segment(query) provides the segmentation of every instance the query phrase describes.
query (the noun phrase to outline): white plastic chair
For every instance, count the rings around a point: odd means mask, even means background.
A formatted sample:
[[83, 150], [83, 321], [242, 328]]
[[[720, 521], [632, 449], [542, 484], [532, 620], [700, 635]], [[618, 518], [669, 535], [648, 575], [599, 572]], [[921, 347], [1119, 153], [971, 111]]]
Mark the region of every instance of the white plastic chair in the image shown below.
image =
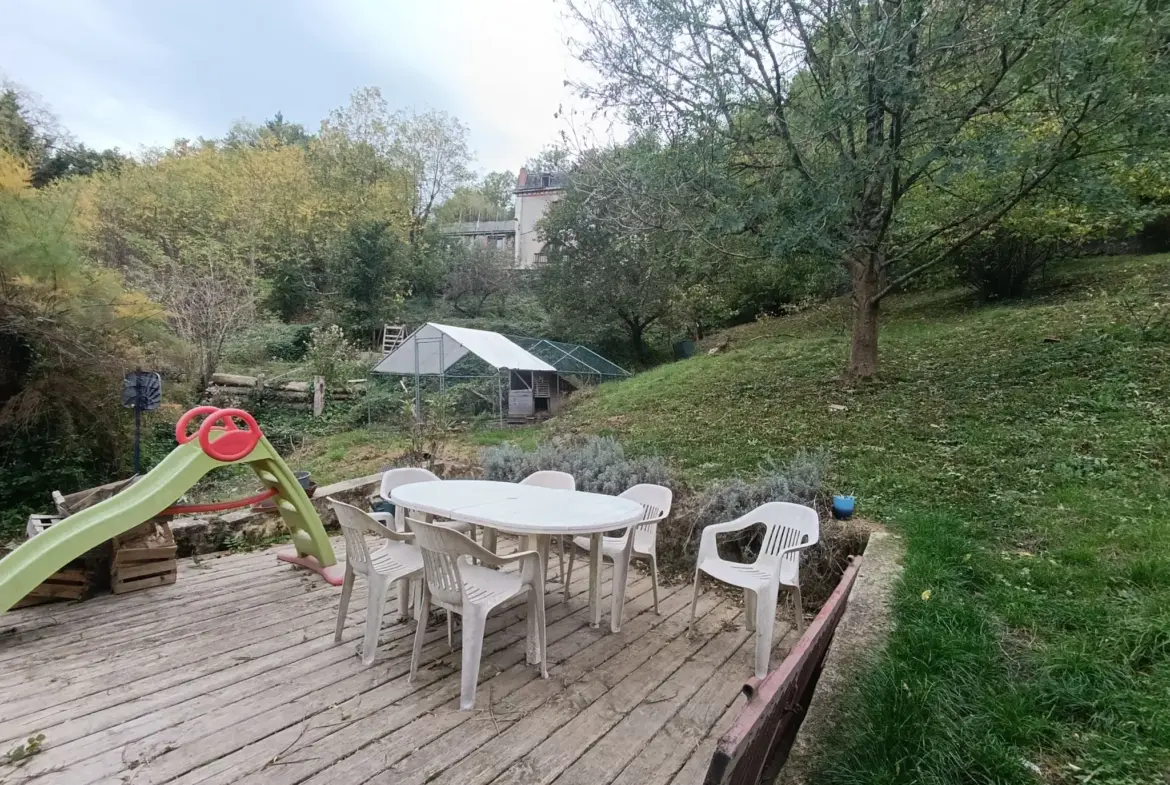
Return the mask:
[[[812, 508], [792, 503], [770, 502], [733, 521], [708, 526], [703, 529], [698, 554], [693, 598], [688, 632], [694, 620], [700, 589], [700, 575], [705, 573], [723, 582], [745, 590], [746, 628], [756, 631], [755, 676], [763, 679], [768, 672], [778, 594], [781, 585], [788, 588], [794, 600], [797, 631], [803, 631], [803, 622], [799, 581], [799, 552], [815, 544], [819, 538], [819, 518]], [[758, 523], [764, 525], [765, 529], [760, 551], [754, 563], [748, 564], [723, 560], [718, 555], [716, 539], [717, 534], [740, 531]]]
[[[356, 574], [365, 576], [369, 594], [366, 613], [366, 625], [360, 657], [364, 665], [370, 665], [374, 658], [381, 626], [386, 595], [391, 583], [398, 581], [398, 608], [400, 621], [408, 616], [409, 583], [413, 578], [421, 578], [423, 570], [423, 558], [420, 549], [411, 543], [413, 534], [397, 532], [376, 519], [388, 521], [390, 513], [367, 513], [353, 506], [329, 497], [345, 538], [346, 546], [345, 573], [340, 600], [334, 641], [340, 643]], [[381, 547], [371, 552], [365, 538], [368, 533], [386, 540]]]
[[[548, 470], [543, 470], [532, 473], [517, 484], [529, 485], [562, 490], [575, 490], [575, 478], [570, 474], [565, 472]], [[485, 548], [495, 553], [497, 542], [497, 532], [492, 529], [486, 529], [483, 538]], [[565, 554], [564, 544], [562, 540], [559, 544], [560, 549], [558, 578], [563, 580], [565, 575], [565, 566], [564, 562]], [[547, 561], [548, 554], [544, 554]]]
[[[534, 551], [525, 551], [501, 558], [466, 537], [447, 528], [407, 519], [422, 553], [424, 565], [424, 581], [409, 679], [414, 678], [419, 664], [431, 603], [445, 609], [448, 614], [448, 641], [451, 645], [452, 613], [462, 616], [462, 657], [460, 709], [470, 711], [474, 706], [487, 615], [491, 609], [515, 597], [527, 594], [528, 637], [526, 660], [532, 664], [539, 663], [542, 677], [547, 679], [544, 594], [539, 555]], [[461, 557], [477, 559], [483, 564], [498, 567], [515, 562], [519, 562], [520, 572], [506, 572], [471, 563]]]
[[[405, 511], [402, 506], [394, 503], [391, 496], [393, 490], [402, 486], [421, 482], [442, 481], [438, 476], [426, 469], [414, 467], [405, 467], [387, 470], [383, 474], [378, 495], [385, 501], [394, 505], [394, 526], [397, 531], [405, 531]], [[476, 532], [476, 527], [472, 524], [455, 521], [450, 521], [443, 524], [448, 528], [467, 533], [474, 539]]]
[[[614, 565], [611, 592], [611, 630], [619, 633], [622, 621], [627, 578], [631, 561], [635, 559], [642, 559], [649, 562], [651, 572], [654, 612], [659, 613], [658, 596], [658, 577], [656, 559], [656, 526], [669, 516], [672, 502], [672, 491], [664, 486], [652, 484], [637, 484], [618, 496], [638, 502], [644, 506], [643, 521], [628, 528], [621, 537], [602, 537], [601, 557], [610, 559]], [[565, 581], [565, 598], [568, 599], [568, 585], [571, 580], [574, 554], [571, 548], [569, 555], [568, 571]], [[573, 543], [587, 552], [590, 548], [590, 539], [586, 537], [575, 537]]]
[[[521, 485], [531, 485], [553, 489], [575, 491], [575, 478], [569, 473], [551, 470], [540, 470], [519, 481]], [[564, 538], [557, 536], [559, 553], [558, 570], [558, 579], [564, 582], [567, 590], [565, 563], [565, 547]], [[548, 553], [543, 553], [547, 570]]]

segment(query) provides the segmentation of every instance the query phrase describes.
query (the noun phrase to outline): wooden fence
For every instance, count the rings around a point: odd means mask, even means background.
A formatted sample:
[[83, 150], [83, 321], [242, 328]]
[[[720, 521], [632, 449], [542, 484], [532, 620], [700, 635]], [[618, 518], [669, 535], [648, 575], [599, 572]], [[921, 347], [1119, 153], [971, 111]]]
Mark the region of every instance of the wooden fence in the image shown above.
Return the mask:
[[[209, 401], [221, 401], [225, 398], [239, 398], [251, 396], [260, 396], [291, 407], [310, 409], [316, 417], [321, 415], [326, 401], [324, 379], [317, 375], [311, 382], [299, 381], [275, 382], [260, 377], [232, 374], [218, 373], [213, 375], [203, 397]], [[329, 398], [334, 401], [348, 401], [354, 399], [366, 383], [364, 379], [346, 381], [345, 386], [329, 390]]]
[[838, 585], [812, 623], [779, 667], [762, 680], [750, 679], [742, 688], [748, 699], [729, 731], [719, 740], [703, 785], [757, 785], [768, 771], [775, 771], [786, 760], [812, 696], [821, 667], [837, 626], [844, 612], [863, 557], [857, 556], [845, 571]]

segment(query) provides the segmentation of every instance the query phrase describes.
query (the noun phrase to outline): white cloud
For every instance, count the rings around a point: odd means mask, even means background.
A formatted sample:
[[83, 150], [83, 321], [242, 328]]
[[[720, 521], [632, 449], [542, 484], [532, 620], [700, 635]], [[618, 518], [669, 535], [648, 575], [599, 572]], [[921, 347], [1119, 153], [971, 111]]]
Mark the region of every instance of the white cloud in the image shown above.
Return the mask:
[[79, 139], [93, 147], [119, 147], [131, 153], [143, 146], [167, 145], [178, 136], [191, 135], [190, 129], [170, 113], [137, 100], [133, 85], [108, 78], [108, 64], [132, 62], [140, 68], [158, 67], [168, 59], [165, 47], [140, 31], [134, 21], [99, 1], [73, 0], [46, 3], [35, 0], [12, 0], [5, 9], [5, 25], [0, 28], [0, 52], [5, 52], [1, 66], [8, 77], [45, 99], [64, 127]]
[[587, 113], [574, 115], [572, 124], [557, 112], [581, 107], [564, 81], [584, 73], [564, 43], [571, 27], [553, 0], [268, 0], [225, 14], [239, 0], [209, 0], [200, 8], [135, 0], [6, 0], [0, 32], [0, 72], [41, 95], [75, 137], [94, 147], [118, 146], [127, 151], [169, 144], [177, 137], [218, 136], [239, 116], [258, 122], [278, 109], [311, 128], [355, 88], [379, 85], [390, 102], [443, 109], [462, 119], [471, 129], [471, 142], [480, 170], [515, 170], [565, 130], [589, 131]]
[[566, 123], [555, 116], [560, 109], [575, 105], [571, 90], [563, 84], [579, 69], [564, 43], [567, 25], [551, 0], [431, 0], [427, 2], [346, 0], [321, 6], [321, 18], [356, 51], [384, 69], [400, 73], [409, 68], [442, 86], [444, 94], [435, 96], [430, 105], [453, 113], [470, 125], [478, 163], [484, 170], [515, 170], [547, 144], [555, 142]]

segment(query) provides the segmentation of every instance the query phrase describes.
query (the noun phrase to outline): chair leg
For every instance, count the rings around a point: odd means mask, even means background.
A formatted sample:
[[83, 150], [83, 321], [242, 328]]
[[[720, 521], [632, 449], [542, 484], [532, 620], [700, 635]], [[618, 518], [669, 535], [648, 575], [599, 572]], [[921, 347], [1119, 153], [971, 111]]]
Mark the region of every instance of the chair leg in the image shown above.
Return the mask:
[[548, 535], [537, 535], [537, 549], [540, 555], [541, 565], [541, 574], [540, 576], [542, 591], [546, 585], [548, 580], [548, 574], [550, 550], [550, 543], [551, 537]]
[[400, 623], [408, 621], [410, 617], [409, 605], [410, 597], [410, 580], [406, 578], [402, 578], [395, 582], [397, 594], [397, 598], [398, 620]]
[[429, 592], [424, 584], [416, 609], [418, 617], [410, 670], [408, 681], [413, 681], [418, 667], [426, 631], [427, 622], [429, 614], [430, 598]]
[[660, 616], [658, 590], [659, 590], [656, 558], [656, 554], [650, 554], [649, 558], [650, 562], [652, 582], [653, 606], [655, 614]]
[[351, 566], [347, 561], [340, 599], [334, 640], [336, 644], [341, 641], [345, 622], [349, 604], [355, 579], [355, 574]]
[[469, 608], [465, 605], [465, 612], [462, 616], [462, 660], [460, 710], [470, 710], [474, 708], [478, 677], [478, 673], [481, 657], [486, 618], [484, 613], [473, 606]]
[[701, 573], [697, 568], [694, 580], [693, 594], [689, 619], [687, 627], [687, 634], [690, 635], [693, 627], [696, 615], [697, 607], [700, 591], [700, 581]]
[[380, 576], [370, 574], [368, 578], [368, 598], [366, 624], [361, 653], [361, 660], [364, 665], [371, 665], [374, 659], [381, 627], [385, 601], [389, 586], [389, 582]]
[[453, 643], [453, 618], [454, 614], [447, 610], [446, 615], [446, 620], [447, 636], [449, 651], [454, 652]]
[[798, 634], [803, 634], [804, 628], [804, 624], [802, 608], [802, 597], [799, 585], [790, 588], [791, 600], [794, 606], [794, 613]]
[[536, 621], [536, 629], [538, 636], [539, 655], [541, 676], [545, 679], [549, 679], [547, 665], [547, 642], [546, 613], [544, 592], [535, 591]]
[[526, 625], [525, 650], [525, 660], [527, 664], [536, 664], [539, 660], [539, 652], [537, 626], [537, 613], [536, 596], [543, 595], [541, 583], [534, 581], [529, 587], [526, 597], [525, 619]]
[[570, 539], [570, 544], [567, 555], [567, 570], [564, 581], [563, 595], [566, 602], [569, 598], [570, 592], [571, 577], [575, 552], [575, 545]]
[[769, 669], [777, 604], [777, 595], [774, 591], [769, 594], [765, 593], [764, 597], [756, 596], [754, 626], [756, 630], [755, 663], [755, 677], [762, 679], [767, 676]]
[[629, 553], [624, 553], [614, 558], [611, 588], [611, 631], [615, 633], [619, 632], [621, 627], [629, 566]]
[[756, 622], [757, 594], [749, 589], [744, 591], [745, 617], [745, 627], [748, 632], [757, 630]]

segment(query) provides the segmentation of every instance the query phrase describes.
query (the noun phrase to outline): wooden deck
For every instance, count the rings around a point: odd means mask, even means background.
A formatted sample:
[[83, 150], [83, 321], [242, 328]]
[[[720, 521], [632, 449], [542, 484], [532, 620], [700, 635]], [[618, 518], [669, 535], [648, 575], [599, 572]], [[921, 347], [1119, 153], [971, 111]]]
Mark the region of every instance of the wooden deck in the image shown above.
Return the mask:
[[[24, 609], [0, 617], [0, 754], [37, 732], [45, 734], [45, 749], [19, 768], [0, 763], [0, 783], [116, 783], [120, 785], [250, 783], [516, 784], [646, 785], [701, 782], [716, 742], [740, 704], [739, 687], [752, 670], [752, 641], [736, 603], [709, 591], [702, 596], [694, 637], [685, 636], [691, 587], [663, 587], [660, 616], [653, 612], [648, 577], [632, 573], [623, 630], [617, 634], [587, 626], [587, 569], [576, 570], [568, 602], [550, 585], [548, 600], [549, 681], [524, 662], [525, 623], [522, 603], [497, 610], [489, 618], [475, 712], [458, 711], [459, 651], [448, 652], [444, 625], [433, 625], [417, 680], [407, 683], [413, 626], [397, 624], [394, 598], [390, 598], [376, 662], [364, 669], [355, 655], [365, 611], [365, 589], [359, 579], [342, 644], [332, 643], [339, 590], [275, 560], [271, 551], [180, 563], [178, 583], [129, 595]], [[778, 623], [776, 658], [795, 641], [791, 628]], [[608, 610], [608, 568], [602, 595]]]

